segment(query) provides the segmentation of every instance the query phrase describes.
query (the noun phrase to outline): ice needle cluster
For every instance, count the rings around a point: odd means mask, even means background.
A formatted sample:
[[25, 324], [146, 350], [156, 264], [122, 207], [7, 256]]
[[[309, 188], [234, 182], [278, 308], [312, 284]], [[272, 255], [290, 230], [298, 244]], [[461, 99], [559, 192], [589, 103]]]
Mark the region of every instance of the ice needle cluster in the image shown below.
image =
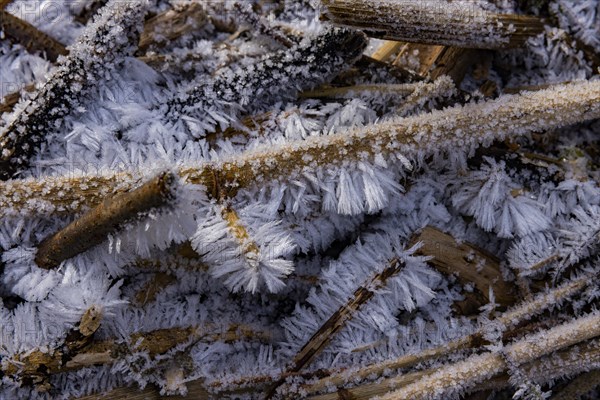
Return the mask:
[[[596, 0], [513, 1], [291, 0], [265, 1], [95, 0], [91, 2], [0, 0], [0, 194], [0, 398], [73, 399], [103, 393], [114, 398], [135, 393], [226, 399], [451, 399], [478, 395], [491, 399], [597, 398], [600, 363], [599, 287], [600, 217], [599, 163], [600, 113], [600, 3]], [[34, 44], [23, 39], [22, 29], [39, 40]]]

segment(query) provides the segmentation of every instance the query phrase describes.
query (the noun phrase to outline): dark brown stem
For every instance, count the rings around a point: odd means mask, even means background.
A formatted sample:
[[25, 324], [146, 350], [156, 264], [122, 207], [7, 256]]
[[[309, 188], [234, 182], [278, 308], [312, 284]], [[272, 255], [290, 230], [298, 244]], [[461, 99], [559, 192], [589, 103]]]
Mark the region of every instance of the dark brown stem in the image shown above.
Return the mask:
[[62, 44], [48, 35], [42, 32], [29, 23], [1, 9], [0, 6], [0, 29], [8, 36], [25, 47], [31, 53], [38, 51], [44, 52], [50, 61], [55, 62], [59, 55], [66, 55], [68, 52], [63, 44]]
[[[383, 271], [375, 275], [367, 284], [356, 289], [352, 297], [335, 312], [313, 335], [309, 340], [296, 355], [286, 373], [295, 373], [311, 363], [314, 359], [344, 325], [348, 321], [352, 319], [355, 313], [359, 309], [373, 297], [375, 289], [385, 286], [388, 279], [401, 271], [405, 266], [404, 262], [394, 258]], [[269, 399], [273, 397], [278, 389], [284, 381], [284, 379], [280, 379], [269, 388], [266, 398]]]
[[119, 194], [106, 200], [58, 232], [42, 241], [38, 247], [38, 251], [35, 260], [38, 266], [47, 269], [56, 267], [63, 261], [73, 257], [103, 242], [109, 234], [117, 232], [126, 225], [153, 209], [164, 207], [174, 198], [173, 189], [177, 178], [171, 173], [162, 173], [157, 177], [131, 192]]

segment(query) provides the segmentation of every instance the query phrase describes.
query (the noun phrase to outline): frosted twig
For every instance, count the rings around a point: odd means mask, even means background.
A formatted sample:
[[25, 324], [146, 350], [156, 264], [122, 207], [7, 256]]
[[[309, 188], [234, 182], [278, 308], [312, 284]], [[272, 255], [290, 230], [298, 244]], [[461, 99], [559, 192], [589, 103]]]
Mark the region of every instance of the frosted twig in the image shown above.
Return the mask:
[[[260, 102], [277, 100], [295, 95], [296, 90], [310, 89], [332, 78], [340, 71], [340, 67], [351, 64], [359, 58], [366, 46], [366, 37], [361, 33], [353, 30], [336, 28], [327, 30], [323, 33], [289, 49], [279, 51], [267, 56], [259, 62], [237, 71], [226, 70], [218, 74], [212, 82], [202, 82], [182, 94], [178, 93], [167, 102], [167, 119], [174, 122], [186, 115], [201, 119], [203, 124], [209, 126], [224, 125], [223, 121], [231, 120], [240, 109]], [[190, 132], [195, 136], [204, 136], [208, 128], [199, 128], [198, 132]], [[220, 111], [221, 117], [213, 116]], [[314, 60], [308, 64], [306, 60]], [[211, 110], [210, 114], [205, 110]]]
[[495, 49], [520, 46], [530, 37], [543, 32], [543, 24], [538, 18], [530, 16], [491, 13], [479, 8], [475, 3], [397, 2], [390, 0], [323, 0], [322, 17], [337, 24], [362, 29], [370, 36], [391, 40], [453, 46], [468, 48]]
[[31, 53], [38, 51], [44, 52], [49, 61], [55, 62], [60, 55], [66, 55], [68, 52], [63, 44], [41, 31], [29, 23], [1, 9], [0, 6], [0, 29], [8, 36], [25, 47]]
[[84, 346], [70, 348], [68, 342], [60, 349], [48, 352], [43, 350], [36, 350], [23, 354], [16, 355], [13, 359], [17, 362], [3, 364], [2, 369], [3, 374], [25, 380], [46, 378], [52, 374], [76, 370], [101, 364], [108, 365], [123, 357], [139, 352], [147, 353], [152, 358], [164, 354], [178, 346], [186, 344], [190, 345], [201, 341], [209, 343], [218, 341], [231, 342], [242, 340], [255, 340], [269, 342], [272, 338], [270, 333], [256, 330], [246, 325], [234, 324], [225, 327], [215, 324], [205, 324], [201, 326], [195, 326], [178, 328], [160, 329], [148, 332], [140, 332], [131, 334], [125, 344], [115, 340], [108, 340], [93, 342], [86, 341]]
[[[543, 384], [553, 380], [571, 376], [580, 372], [600, 366], [600, 341], [595, 340], [579, 344], [527, 363], [521, 366], [525, 376], [537, 383]], [[426, 370], [407, 373], [391, 377], [372, 383], [363, 384], [343, 391], [354, 400], [366, 400], [389, 392], [391, 388], [401, 388], [436, 372], [440, 368], [432, 368]], [[498, 375], [477, 385], [472, 389], [478, 391], [487, 390], [499, 390], [509, 386], [509, 380], [507, 375]], [[341, 391], [307, 397], [311, 400], [339, 400]], [[573, 399], [578, 397], [574, 396], [563, 399]]]
[[[355, 312], [372, 298], [376, 290], [386, 285], [388, 279], [397, 274], [404, 268], [405, 263], [398, 259], [393, 259], [385, 269], [371, 278], [371, 280], [364, 285], [356, 289], [352, 297], [344, 304], [328, 319], [321, 326], [295, 356], [291, 365], [284, 374], [296, 373], [309, 364], [320, 352], [340, 329], [344, 326], [346, 322], [353, 318]], [[269, 388], [266, 398], [268, 399], [274, 396], [278, 388], [284, 381], [284, 379], [280, 379]]]
[[177, 179], [172, 173], [163, 173], [131, 192], [119, 194], [106, 200], [58, 232], [42, 241], [38, 247], [38, 251], [35, 260], [38, 266], [47, 269], [56, 267], [63, 261], [73, 257], [105, 241], [109, 234], [118, 232], [128, 224], [142, 217], [151, 210], [167, 206], [175, 197], [174, 191]]
[[[484, 354], [471, 356], [464, 360], [453, 364], [444, 366], [415, 382], [381, 397], [382, 400], [389, 400], [401, 398], [420, 399], [428, 399], [445, 394], [461, 393], [507, 369], [507, 361], [501, 353], [490, 352]], [[562, 325], [527, 337], [504, 347], [503, 353], [517, 365], [521, 365], [556, 351], [598, 336], [600, 335], [600, 313], [596, 313], [576, 319]]]
[[364, 92], [369, 92], [375, 94], [379, 93], [384, 94], [396, 94], [400, 96], [405, 96], [412, 93], [415, 89], [417, 83], [408, 83], [404, 84], [368, 84], [339, 87], [334, 87], [326, 86], [317, 88], [313, 90], [307, 91], [300, 93], [299, 97], [304, 98], [352, 98], [357, 94]]
[[0, 181], [12, 178], [19, 169], [27, 167], [31, 158], [46, 135], [56, 128], [56, 124], [75, 107], [79, 104], [82, 94], [112, 67], [113, 63], [120, 61], [120, 57], [133, 53], [132, 43], [137, 43], [142, 19], [145, 9], [137, 2], [124, 2], [115, 0], [103, 8], [103, 12], [93, 25], [89, 26], [59, 68], [51, 75], [46, 83], [36, 94], [33, 100], [0, 134]]
[[[524, 302], [498, 316], [495, 320], [508, 328], [513, 327], [530, 318], [574, 296], [590, 285], [596, 278], [596, 274], [588, 274], [546, 292], [536, 295], [532, 300]], [[384, 371], [411, 367], [425, 361], [445, 356], [459, 350], [479, 346], [483, 343], [484, 328], [472, 334], [455, 339], [441, 346], [426, 349], [418, 353], [404, 355], [395, 359], [363, 367], [351, 374], [356, 378], [365, 379], [370, 376], [380, 376]], [[331, 386], [341, 386], [346, 382], [349, 371], [342, 371], [331, 375], [318, 381], [303, 386], [302, 390], [308, 393], [315, 393]]]
[[[414, 159], [426, 154], [490, 144], [494, 140], [502, 140], [510, 135], [517, 136], [566, 126], [600, 117], [600, 81], [585, 81], [558, 86], [541, 91], [502, 96], [497, 99], [455, 107], [407, 118], [396, 119], [342, 133], [321, 137], [311, 137], [305, 140], [275, 146], [261, 147], [243, 153], [239, 156], [194, 167], [183, 167], [178, 171], [184, 182], [204, 185], [211, 194], [221, 193], [226, 197], [235, 196], [240, 189], [248, 189], [271, 182], [284, 181], [300, 177], [303, 172], [328, 167], [343, 165], [351, 161], [371, 161], [378, 157], [393, 160], [396, 155]], [[0, 182], [0, 215], [40, 213], [40, 203], [47, 209], [41, 212], [67, 211], [71, 212], [100, 203], [106, 195], [116, 189], [123, 190], [132, 184], [131, 173], [78, 177], [46, 177], [42, 182], [32, 179]]]

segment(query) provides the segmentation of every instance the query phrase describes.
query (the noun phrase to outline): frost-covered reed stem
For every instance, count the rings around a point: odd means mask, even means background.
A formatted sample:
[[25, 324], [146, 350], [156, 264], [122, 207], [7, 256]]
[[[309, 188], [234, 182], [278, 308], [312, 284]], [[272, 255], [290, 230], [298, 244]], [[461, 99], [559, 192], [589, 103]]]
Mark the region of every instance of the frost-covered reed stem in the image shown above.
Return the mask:
[[152, 210], [166, 206], [176, 197], [174, 192], [176, 185], [177, 177], [171, 173], [163, 173], [131, 192], [119, 194], [107, 199], [93, 209], [86, 213], [58, 232], [42, 241], [38, 247], [38, 251], [35, 260], [38, 266], [47, 269], [56, 267], [63, 261], [73, 257], [105, 241], [110, 233], [116, 233], [129, 223], [134, 222]]
[[[549, 291], [539, 294], [532, 299], [524, 302], [498, 316], [495, 321], [507, 328], [511, 328], [552, 307], [563, 302], [579, 293], [595, 281], [597, 274], [586, 274]], [[381, 376], [385, 371], [412, 367], [420, 363], [433, 359], [442, 357], [456, 351], [477, 346], [483, 344], [484, 327], [472, 334], [455, 339], [443, 345], [424, 350], [415, 354], [408, 354], [380, 363], [365, 366], [351, 373], [354, 378], [366, 379], [370, 376]], [[338, 387], [344, 384], [350, 371], [341, 371], [302, 387], [302, 390], [308, 393], [315, 393], [332, 386]]]
[[32, 53], [37, 51], [44, 52], [49, 61], [55, 62], [60, 55], [66, 55], [68, 52], [63, 44], [50, 36], [42, 32], [29, 23], [7, 12], [0, 9], [0, 29], [6, 35], [25, 47], [28, 51]]
[[417, 83], [407, 83], [403, 84], [368, 84], [339, 87], [331, 87], [327, 86], [318, 88], [300, 93], [299, 98], [353, 98], [357, 94], [364, 92], [372, 93], [374, 95], [379, 94], [396, 94], [400, 96], [405, 96], [413, 93], [416, 87]]
[[19, 170], [28, 166], [31, 159], [46, 136], [56, 129], [57, 123], [72, 110], [79, 105], [83, 94], [100, 80], [118, 62], [125, 56], [132, 54], [137, 44], [143, 16], [145, 11], [142, 1], [125, 2], [113, 0], [104, 7], [101, 15], [87, 29], [55, 72], [49, 77], [47, 82], [35, 95], [33, 99], [0, 134], [0, 181], [12, 178]]
[[[520, 367], [525, 377], [539, 384], [543, 384], [553, 380], [568, 377], [600, 366], [600, 341], [592, 340], [582, 344], [578, 344], [557, 352], [549, 356], [545, 356], [525, 364]], [[439, 367], [430, 369], [402, 374], [347, 389], [340, 389], [335, 392], [307, 397], [311, 400], [338, 400], [345, 397], [355, 400], [367, 400], [388, 393], [391, 388], [401, 388], [438, 371]], [[473, 391], [496, 390], [504, 389], [510, 385], [509, 375], [499, 375], [478, 384]], [[563, 400], [578, 398], [577, 395], [559, 398]], [[347, 375], [346, 380], [355, 379], [355, 375]], [[593, 381], [584, 386], [584, 390], [588, 388]]]
[[362, 29], [370, 36], [392, 40], [453, 46], [468, 48], [495, 49], [520, 46], [530, 37], [543, 32], [543, 24], [538, 18], [530, 16], [491, 13], [482, 9], [474, 2], [417, 1], [369, 0], [322, 0], [322, 17], [337, 24]]
[[405, 399], [430, 399], [464, 392], [475, 385], [508, 369], [507, 358], [517, 365], [521, 365], [556, 351], [598, 336], [600, 335], [600, 312], [588, 316], [579, 318], [554, 328], [530, 336], [504, 347], [502, 353], [493, 352], [472, 356], [463, 361], [442, 367], [435, 372], [405, 387], [382, 396], [380, 400]]
[[34, 383], [38, 386], [38, 390], [45, 390], [49, 388], [47, 381], [48, 374], [54, 371], [61, 369], [62, 365], [72, 359], [80, 351], [88, 346], [91, 342], [95, 333], [99, 328], [102, 320], [103, 314], [102, 308], [95, 305], [93, 305], [84, 312], [78, 324], [65, 335], [64, 342], [59, 348], [53, 349], [44, 348], [42, 349], [35, 349], [13, 356], [10, 362], [3, 363], [0, 371], [4, 374], [18, 379], [23, 382]]
[[241, 110], [283, 100], [282, 97], [293, 98], [298, 90], [308, 90], [332, 78], [339, 73], [342, 68], [356, 61], [361, 55], [367, 44], [367, 38], [361, 32], [350, 29], [329, 27], [316, 37], [306, 38], [292, 48], [279, 51], [268, 55], [258, 62], [237, 70], [227, 69], [220, 72], [213, 81], [201, 81], [183, 93], [177, 93], [166, 102], [166, 119], [174, 123], [186, 117], [191, 117], [198, 120], [189, 131], [193, 136], [200, 137], [211, 131], [219, 124], [223, 129]]
[[[396, 275], [405, 267], [405, 262], [396, 258], [389, 261], [389, 265], [382, 271], [373, 276], [370, 281], [356, 289], [352, 297], [344, 304], [318, 329], [304, 346], [300, 350], [296, 355], [286, 373], [294, 373], [299, 371], [313, 360], [341, 328], [344, 327], [345, 323], [353, 318], [355, 312], [358, 310], [374, 296], [376, 290], [386, 285], [388, 279]], [[266, 397], [268, 399], [272, 397], [284, 380], [280, 379], [270, 388]]]
[[[204, 185], [211, 195], [234, 197], [240, 189], [250, 189], [276, 182], [302, 178], [302, 174], [322, 168], [351, 165], [361, 161], [366, 162], [409, 160], [417, 160], [426, 155], [459, 149], [471, 150], [480, 145], [489, 145], [492, 141], [566, 126], [600, 117], [600, 81], [594, 80], [560, 85], [544, 90], [513, 95], [505, 95], [493, 100], [454, 107], [413, 117], [393, 119], [377, 124], [323, 137], [315, 137], [274, 146], [262, 146], [233, 157], [196, 166], [180, 168], [179, 173], [184, 182]], [[85, 206], [95, 206], [114, 190], [126, 190], [136, 181], [132, 178], [133, 172], [80, 177], [48, 177], [41, 181], [30, 179], [0, 182], [0, 216], [76, 211]], [[135, 176], [144, 175], [136, 170]]]

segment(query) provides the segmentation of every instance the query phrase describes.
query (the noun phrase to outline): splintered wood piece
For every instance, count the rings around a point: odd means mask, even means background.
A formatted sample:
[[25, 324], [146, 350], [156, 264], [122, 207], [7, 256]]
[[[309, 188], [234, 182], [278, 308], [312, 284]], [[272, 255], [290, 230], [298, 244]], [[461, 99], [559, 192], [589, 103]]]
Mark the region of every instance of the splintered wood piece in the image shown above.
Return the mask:
[[401, 42], [395, 41], [385, 41], [371, 56], [373, 59], [384, 62], [388, 60], [391, 56], [399, 51], [405, 44]]
[[515, 288], [510, 284], [504, 281], [500, 269], [500, 261], [496, 257], [469, 243], [457, 243], [453, 237], [435, 228], [427, 226], [410, 241], [413, 243], [422, 242], [423, 246], [417, 250], [417, 254], [434, 257], [428, 263], [444, 274], [456, 275], [461, 285], [472, 284], [488, 302], [489, 287], [493, 289], [496, 302], [502, 306], [506, 307], [515, 303]]
[[85, 311], [76, 327], [67, 332], [64, 342], [58, 349], [36, 349], [23, 353], [19, 353], [12, 357], [11, 362], [6, 363], [0, 370], [4, 374], [16, 377], [25, 385], [35, 385], [38, 391], [47, 391], [50, 387], [48, 380], [49, 371], [61, 369], [63, 365], [92, 342], [93, 336], [100, 326], [103, 316], [102, 307], [94, 305]]
[[390, 40], [483, 49], [501, 49], [521, 46], [529, 38], [542, 32], [545, 27], [538, 17], [510, 14], [496, 14], [483, 10], [474, 3], [451, 3], [441, 2], [437, 5], [430, 2], [398, 2], [391, 0], [323, 0], [322, 19], [329, 20], [337, 24], [361, 29], [370, 36]]
[[145, 22], [144, 29], [139, 42], [139, 51], [145, 53], [151, 45], [159, 46], [168, 44], [172, 41], [199, 28], [207, 23], [209, 19], [203, 6], [199, 3], [191, 2], [180, 7], [163, 12], [149, 19]]
[[402, 43], [401, 51], [398, 54], [393, 62], [394, 65], [401, 65], [413, 57], [419, 61], [419, 66], [416, 70], [417, 73], [422, 76], [428, 76], [431, 69], [447, 46], [422, 44], [418, 43], [413, 43], [395, 42], [398, 43]]
[[59, 55], [66, 55], [68, 52], [63, 44], [62, 44], [48, 35], [42, 32], [29, 23], [7, 12], [0, 9], [0, 29], [8, 36], [25, 47], [31, 53], [38, 51], [44, 52], [50, 61], [55, 62]]
[[[403, 261], [394, 258], [383, 271], [373, 276], [369, 282], [355, 290], [354, 294], [318, 329], [304, 346], [300, 350], [296, 355], [286, 373], [295, 373], [311, 363], [314, 359], [344, 325], [348, 321], [352, 319], [356, 311], [359, 309], [373, 297], [376, 289], [383, 287], [387, 284], [387, 280], [401, 271], [405, 265]], [[283, 383], [285, 379], [280, 379], [274, 383], [268, 391], [266, 396], [267, 400], [275, 395], [277, 390]]]
[[436, 59], [433, 68], [430, 73], [431, 79], [436, 79], [443, 75], [447, 75], [451, 77], [457, 86], [462, 82], [468, 70], [478, 59], [479, 50], [467, 49], [450, 46], [445, 48]]
[[58, 232], [42, 241], [38, 247], [38, 251], [35, 260], [38, 266], [47, 269], [56, 267], [63, 261], [82, 253], [106, 240], [109, 234], [118, 232], [128, 224], [143, 216], [151, 210], [167, 206], [174, 199], [174, 189], [177, 179], [173, 173], [163, 173], [131, 192], [119, 194], [105, 200], [93, 209], [86, 213]]
[[[199, 341], [212, 342], [221, 341], [227, 343], [244, 340], [253, 340], [268, 343], [272, 341], [273, 337], [269, 332], [257, 330], [249, 326], [241, 324], [232, 324], [225, 326], [214, 324], [205, 324], [201, 326], [179, 327], [132, 334], [124, 344], [116, 339], [92, 342], [92, 336], [98, 328], [101, 317], [101, 309], [97, 308], [93, 311], [86, 312], [77, 328], [68, 333], [63, 346], [57, 349], [37, 349], [12, 356], [12, 362], [2, 363], [0, 373], [20, 380], [23, 384], [32, 385], [48, 389], [47, 380], [50, 375], [100, 365], [108, 365], [123, 357], [138, 352], [145, 352], [153, 359], [181, 345], [192, 344]], [[83, 332], [89, 333], [87, 337]]]

